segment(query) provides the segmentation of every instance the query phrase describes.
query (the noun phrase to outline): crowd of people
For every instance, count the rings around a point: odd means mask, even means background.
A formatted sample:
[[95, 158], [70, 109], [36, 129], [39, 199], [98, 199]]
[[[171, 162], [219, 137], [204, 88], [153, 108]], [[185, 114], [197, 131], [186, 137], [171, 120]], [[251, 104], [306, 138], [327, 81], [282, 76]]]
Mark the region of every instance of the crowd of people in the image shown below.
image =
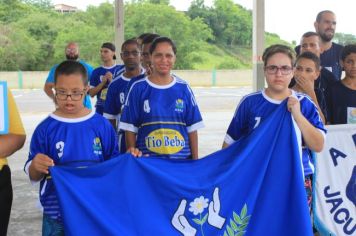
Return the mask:
[[[51, 69], [43, 91], [54, 101], [55, 111], [38, 125], [31, 139], [30, 150], [25, 170], [32, 182], [40, 182], [40, 200], [43, 207], [43, 235], [63, 235], [64, 231], [57, 197], [48, 168], [55, 165], [90, 165], [107, 160], [121, 153], [129, 152], [138, 157], [158, 156], [163, 158], [186, 159], [198, 160], [198, 130], [204, 126], [197, 102], [189, 85], [182, 79], [172, 73], [176, 59], [177, 50], [175, 44], [170, 38], [150, 33], [146, 33], [136, 38], [126, 40], [121, 46], [121, 57], [123, 65], [116, 65], [116, 46], [110, 42], [102, 43], [100, 54], [103, 64], [95, 69], [79, 58], [79, 45], [74, 42], [69, 42], [65, 49], [66, 60]], [[300, 45], [294, 50], [287, 46], [277, 44], [266, 48], [263, 54], [264, 71], [267, 87], [242, 98], [230, 123], [222, 146], [224, 148], [255, 130], [284, 100], [295, 122], [296, 129], [300, 134], [301, 140], [303, 167], [308, 203], [311, 204], [311, 182], [314, 171], [312, 160], [312, 152], [320, 152], [323, 148], [326, 131], [325, 124], [349, 124], [356, 123], [356, 44], [343, 46], [332, 42], [336, 25], [336, 15], [330, 11], [323, 11], [318, 14], [314, 24], [316, 32], [306, 32], [301, 38]], [[9, 98], [10, 116], [10, 134], [0, 136], [0, 150], [0, 157], [7, 157], [23, 145], [25, 137], [24, 131], [13, 101]], [[11, 207], [11, 180], [9, 176], [10, 171], [4, 158], [0, 159], [0, 199], [7, 198], [7, 204], [0, 204], [0, 234], [5, 236]], [[95, 109], [91, 107], [89, 96], [96, 97]], [[346, 77], [341, 78], [343, 69]]]

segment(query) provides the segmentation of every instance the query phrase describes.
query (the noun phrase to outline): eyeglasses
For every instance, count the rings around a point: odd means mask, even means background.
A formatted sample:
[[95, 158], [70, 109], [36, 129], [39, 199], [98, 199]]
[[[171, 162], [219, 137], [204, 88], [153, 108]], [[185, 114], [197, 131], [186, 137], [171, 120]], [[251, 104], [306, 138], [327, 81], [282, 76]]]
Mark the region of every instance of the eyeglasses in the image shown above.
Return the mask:
[[265, 69], [266, 70], [268, 74], [275, 74], [279, 71], [278, 70], [280, 71], [282, 75], [288, 75], [292, 72], [293, 68], [289, 66], [283, 66], [279, 67], [275, 65], [268, 65], [270, 66], [266, 66]]
[[69, 94], [68, 94], [64, 91], [57, 91], [56, 89], [56, 98], [59, 100], [64, 101], [68, 99], [68, 97], [70, 97], [72, 101], [77, 101], [81, 100], [84, 94], [84, 90], [82, 91], [74, 91], [73, 93]]
[[135, 57], [136, 57], [141, 53], [138, 51], [125, 51], [121, 52], [121, 55], [125, 57], [127, 57], [131, 55]]

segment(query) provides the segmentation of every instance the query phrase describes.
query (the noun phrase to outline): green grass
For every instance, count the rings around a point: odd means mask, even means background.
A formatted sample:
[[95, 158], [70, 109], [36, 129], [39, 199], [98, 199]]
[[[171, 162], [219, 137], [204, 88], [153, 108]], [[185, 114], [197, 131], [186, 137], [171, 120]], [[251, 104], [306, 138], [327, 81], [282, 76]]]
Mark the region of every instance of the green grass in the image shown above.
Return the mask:
[[214, 68], [217, 69], [243, 69], [250, 68], [251, 64], [250, 60], [251, 56], [251, 49], [241, 49], [237, 48], [231, 49], [211, 44], [205, 43], [202, 48], [203, 49], [197, 53], [202, 57], [202, 62], [194, 64], [194, 69], [203, 70], [210, 70]]

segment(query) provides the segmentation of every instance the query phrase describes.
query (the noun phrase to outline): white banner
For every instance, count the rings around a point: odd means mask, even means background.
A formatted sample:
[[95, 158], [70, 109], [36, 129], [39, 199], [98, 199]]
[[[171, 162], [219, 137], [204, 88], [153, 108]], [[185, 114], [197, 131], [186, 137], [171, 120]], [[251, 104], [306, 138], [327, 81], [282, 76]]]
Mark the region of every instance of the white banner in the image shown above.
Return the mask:
[[0, 81], [0, 135], [3, 134], [7, 134], [8, 132], [8, 123], [9, 125], [8, 118], [8, 109], [7, 90], [7, 83], [4, 81]]
[[327, 126], [328, 133], [327, 134], [325, 146], [322, 152], [317, 154], [315, 161], [316, 170], [314, 182], [314, 222], [321, 235], [356, 235], [356, 125], [339, 125]]

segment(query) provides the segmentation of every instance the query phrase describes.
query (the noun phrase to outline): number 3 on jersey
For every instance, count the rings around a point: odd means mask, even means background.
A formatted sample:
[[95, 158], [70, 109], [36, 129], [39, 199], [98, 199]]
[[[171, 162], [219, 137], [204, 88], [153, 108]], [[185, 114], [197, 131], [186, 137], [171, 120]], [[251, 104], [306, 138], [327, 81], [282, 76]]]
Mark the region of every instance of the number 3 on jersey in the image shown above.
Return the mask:
[[64, 142], [62, 141], [60, 141], [56, 143], [56, 148], [58, 152], [58, 156], [60, 159], [63, 155], [64, 147]]

